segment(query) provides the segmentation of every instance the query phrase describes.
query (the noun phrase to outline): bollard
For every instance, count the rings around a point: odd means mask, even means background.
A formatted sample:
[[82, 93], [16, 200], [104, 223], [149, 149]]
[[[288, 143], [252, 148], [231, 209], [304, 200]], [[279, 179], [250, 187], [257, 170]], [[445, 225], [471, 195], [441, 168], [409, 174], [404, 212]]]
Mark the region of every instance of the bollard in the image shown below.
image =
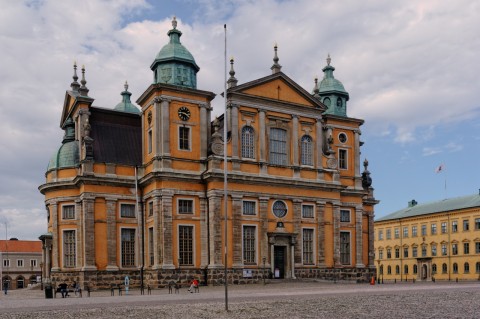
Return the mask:
[[394, 282], [396, 285], [396, 279], [395, 277]]
[[458, 278], [457, 276], [456, 281], [458, 284]]

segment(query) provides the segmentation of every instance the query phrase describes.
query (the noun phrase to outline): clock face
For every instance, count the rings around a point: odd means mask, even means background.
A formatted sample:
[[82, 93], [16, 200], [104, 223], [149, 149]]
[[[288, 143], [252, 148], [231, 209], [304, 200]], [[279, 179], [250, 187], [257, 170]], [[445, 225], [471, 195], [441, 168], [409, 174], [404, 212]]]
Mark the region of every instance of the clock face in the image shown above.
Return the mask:
[[178, 111], [178, 115], [181, 120], [186, 121], [190, 118], [191, 114], [189, 109], [186, 107], [180, 107]]

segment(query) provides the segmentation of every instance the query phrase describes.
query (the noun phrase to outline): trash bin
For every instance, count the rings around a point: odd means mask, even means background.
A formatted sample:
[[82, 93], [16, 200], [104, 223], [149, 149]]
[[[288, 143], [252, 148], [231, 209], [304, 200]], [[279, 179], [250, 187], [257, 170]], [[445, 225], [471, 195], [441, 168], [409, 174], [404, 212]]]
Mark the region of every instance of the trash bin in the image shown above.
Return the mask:
[[53, 287], [51, 285], [47, 285], [47, 287], [46, 285], [44, 289], [45, 291], [45, 298], [48, 299], [52, 299], [53, 297]]

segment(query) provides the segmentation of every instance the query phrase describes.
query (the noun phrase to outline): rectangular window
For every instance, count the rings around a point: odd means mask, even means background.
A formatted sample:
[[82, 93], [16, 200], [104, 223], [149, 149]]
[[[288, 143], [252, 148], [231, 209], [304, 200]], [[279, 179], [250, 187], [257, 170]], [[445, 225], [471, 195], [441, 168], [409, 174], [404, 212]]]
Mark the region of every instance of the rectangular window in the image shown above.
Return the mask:
[[31, 259], [30, 262], [30, 266], [33, 267], [37, 267], [37, 260], [35, 259]]
[[403, 230], [403, 236], [404, 238], [408, 238], [408, 227], [404, 227]]
[[75, 230], [67, 230], [63, 232], [63, 261], [64, 267], [75, 267], [76, 265], [76, 237]]
[[190, 150], [190, 129], [189, 127], [181, 126], [179, 128], [179, 149], [182, 150]]
[[120, 217], [125, 218], [134, 218], [136, 217], [135, 210], [136, 205], [134, 204], [121, 204], [120, 209]]
[[152, 134], [152, 130], [149, 130], [148, 133], [148, 153], [150, 154], [152, 152], [153, 138]]
[[286, 130], [281, 129], [277, 128], [271, 128], [270, 131], [270, 145], [269, 143], [270, 164], [283, 165], [287, 165], [287, 134]]
[[154, 265], [154, 236], [153, 227], [149, 227], [151, 228], [148, 228], [148, 247], [149, 263], [150, 261], [149, 265], [152, 266]]
[[463, 220], [463, 231], [468, 231], [469, 229], [469, 220]]
[[312, 205], [302, 205], [302, 218], [314, 218], [314, 206]]
[[454, 243], [453, 245], [452, 243], [452, 255], [458, 255], [458, 244]]
[[193, 200], [187, 199], [179, 199], [178, 202], [178, 214], [193, 214]]
[[150, 201], [148, 204], [148, 216], [153, 216], [153, 201]]
[[62, 218], [65, 219], [75, 219], [75, 206], [73, 205], [63, 205], [62, 208]]
[[426, 245], [422, 245], [422, 257], [426, 257], [427, 255], [427, 247]]
[[122, 228], [121, 231], [121, 263], [122, 267], [135, 267], [135, 229], [130, 229]]
[[379, 240], [383, 240], [383, 230], [379, 230], [378, 233], [378, 238]]
[[340, 210], [340, 221], [343, 222], [350, 222], [350, 210]]
[[476, 218], [475, 221], [475, 230], [480, 230], [480, 218]]
[[339, 169], [347, 169], [347, 150], [343, 149], [339, 149], [339, 158], [338, 163]]
[[346, 265], [350, 264], [350, 233], [348, 232], [340, 232], [340, 260], [341, 264], [346, 264]]
[[475, 245], [475, 252], [476, 254], [480, 254], [480, 242], [476, 242]]
[[458, 232], [458, 222], [456, 221], [452, 221], [452, 233]]
[[441, 225], [441, 233], [443, 234], [447, 233], [447, 222], [442, 222]]
[[466, 255], [469, 254], [469, 243], [464, 243], [463, 246], [464, 250], [464, 254]]
[[442, 252], [442, 256], [446, 256], [447, 254], [447, 246], [446, 244], [442, 244], [441, 247]]
[[412, 257], [416, 258], [417, 256], [418, 258], [418, 248], [416, 247], [412, 247]]
[[383, 259], [383, 250], [379, 250], [379, 259]]
[[427, 234], [427, 225], [421, 225], [421, 230], [422, 236], [426, 236]]
[[251, 201], [245, 200], [241, 203], [243, 204], [242, 210], [242, 214], [245, 215], [256, 215], [256, 203], [255, 201]]
[[437, 256], [437, 247], [436, 245], [432, 245], [431, 248], [431, 252], [432, 256]]
[[400, 232], [399, 228], [395, 228], [394, 230], [394, 234], [395, 238], [396, 239], [400, 238], [399, 232]]
[[313, 253], [314, 249], [313, 245], [314, 241], [314, 230], [312, 229], [303, 229], [303, 264], [313, 265], [314, 264], [314, 260]]
[[391, 250], [389, 247], [387, 250], [387, 259], [391, 259]]
[[245, 263], [250, 264], [255, 264], [256, 262], [256, 248], [255, 250], [256, 242], [256, 237], [255, 239], [256, 231], [256, 227], [254, 226], [243, 226], [243, 259]]
[[10, 267], [10, 260], [8, 259], [3, 259], [3, 267]]
[[412, 226], [412, 237], [416, 237], [417, 235], [417, 226]]
[[436, 227], [437, 225], [435, 224], [431, 224], [431, 234], [434, 235], [437, 233], [437, 227]]
[[17, 267], [24, 267], [24, 260], [22, 259], [17, 259]]
[[388, 229], [386, 231], [386, 238], [387, 240], [391, 239], [391, 231], [392, 230]]
[[408, 254], [409, 250], [408, 247], [404, 247], [404, 258], [408, 258]]
[[400, 249], [399, 248], [395, 248], [395, 258], [400, 258]]
[[193, 226], [179, 226], [179, 261], [180, 265], [193, 265]]

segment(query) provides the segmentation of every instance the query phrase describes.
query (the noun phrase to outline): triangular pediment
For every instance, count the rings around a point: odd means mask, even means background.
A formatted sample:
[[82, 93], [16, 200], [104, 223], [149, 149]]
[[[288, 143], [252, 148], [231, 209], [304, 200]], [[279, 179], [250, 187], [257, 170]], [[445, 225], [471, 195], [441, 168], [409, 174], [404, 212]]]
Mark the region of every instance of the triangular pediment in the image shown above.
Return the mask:
[[322, 103], [290, 78], [281, 72], [266, 77], [251, 81], [229, 89], [229, 93], [245, 95], [262, 99], [278, 101], [285, 103], [294, 104], [325, 110], [326, 108]]
[[80, 104], [84, 104], [84, 107], [88, 107], [91, 106], [94, 100], [93, 98], [86, 96], [82, 96], [72, 91], [66, 91], [65, 96], [62, 114], [60, 122], [60, 127], [62, 127], [64, 122], [68, 119], [67, 118], [71, 116], [71, 114], [74, 114], [76, 108], [80, 106]]

